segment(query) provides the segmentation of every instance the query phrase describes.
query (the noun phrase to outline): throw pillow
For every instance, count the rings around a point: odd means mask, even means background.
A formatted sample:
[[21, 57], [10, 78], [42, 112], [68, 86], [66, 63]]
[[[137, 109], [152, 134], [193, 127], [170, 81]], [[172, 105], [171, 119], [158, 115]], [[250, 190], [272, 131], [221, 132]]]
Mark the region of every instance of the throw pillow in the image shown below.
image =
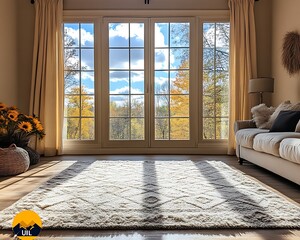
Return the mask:
[[253, 121], [255, 122], [257, 128], [266, 128], [267, 124], [268, 121], [271, 115], [275, 110], [275, 108], [273, 107], [268, 107], [263, 103], [256, 106], [252, 107], [251, 112], [253, 117]]
[[299, 120], [295, 130], [295, 132], [300, 132], [300, 120]]
[[270, 130], [270, 132], [294, 132], [297, 124], [300, 119], [300, 111], [281, 111], [278, 115], [273, 124]]
[[271, 128], [280, 111], [285, 111], [289, 110], [296, 111], [300, 111], [300, 102], [295, 104], [293, 104], [289, 101], [284, 101], [286, 102], [283, 102], [278, 106], [274, 112], [270, 117], [267, 123], [266, 124], [266, 128], [269, 129]]

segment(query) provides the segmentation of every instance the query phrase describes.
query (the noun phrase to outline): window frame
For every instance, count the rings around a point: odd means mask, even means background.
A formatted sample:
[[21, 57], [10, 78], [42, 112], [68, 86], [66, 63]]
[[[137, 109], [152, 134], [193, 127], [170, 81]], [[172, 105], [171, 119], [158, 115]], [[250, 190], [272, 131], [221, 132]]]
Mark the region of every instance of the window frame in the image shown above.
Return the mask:
[[[129, 10], [64, 10], [64, 22], [94, 22], [95, 46], [95, 119], [95, 140], [78, 140], [63, 140], [63, 154], [82, 154], [86, 153], [93, 154], [109, 154], [113, 153], [122, 154], [148, 153], [157, 154], [176, 154], [180, 153], [189, 154], [226, 154], [227, 150], [227, 140], [205, 140], [202, 138], [203, 134], [202, 129], [203, 122], [202, 117], [202, 80], [203, 72], [201, 58], [203, 53], [202, 48], [203, 44], [202, 33], [203, 31], [202, 26], [203, 22], [208, 22], [212, 21], [221, 22], [229, 22], [229, 10], [141, 10], [133, 12]], [[102, 106], [103, 94], [99, 94], [103, 85], [103, 78], [104, 70], [101, 64], [103, 61], [103, 33], [103, 19], [107, 17], [119, 18], [128, 17], [133, 18], [137, 17], [146, 18], [166, 18], [162, 16], [194, 18], [194, 32], [194, 37], [194, 46], [192, 52], [195, 56], [194, 77], [196, 80], [190, 88], [196, 91], [197, 101], [201, 103], [196, 105], [191, 112], [197, 116], [192, 119], [191, 125], [195, 125], [197, 130], [195, 134], [194, 144], [191, 146], [166, 146], [162, 147], [153, 143], [149, 149], [150, 144], [145, 144], [141, 146], [136, 146], [124, 147], [116, 144], [113, 148], [103, 143], [103, 115], [106, 109]], [[153, 81], [149, 87], [153, 87]], [[201, 33], [201, 37], [197, 37]], [[102, 41], [101, 46], [98, 45]], [[145, 95], [146, 93], [146, 87], [145, 85]]]

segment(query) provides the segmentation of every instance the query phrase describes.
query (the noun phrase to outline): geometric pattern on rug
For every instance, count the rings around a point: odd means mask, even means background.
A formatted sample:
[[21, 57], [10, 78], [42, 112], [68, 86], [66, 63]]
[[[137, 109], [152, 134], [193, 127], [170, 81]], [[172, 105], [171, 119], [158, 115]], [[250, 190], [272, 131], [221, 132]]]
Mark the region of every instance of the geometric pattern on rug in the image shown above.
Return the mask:
[[36, 189], [9, 207], [0, 212], [0, 229], [11, 229], [12, 220], [16, 214], [22, 210], [29, 209], [38, 213], [42, 220], [44, 229], [104, 229], [108, 230], [117, 229], [127, 230], [148, 229], [199, 229], [222, 228], [300, 228], [300, 209], [299, 205], [288, 200], [241, 172], [219, 161], [153, 161], [149, 160], [141, 161], [109, 161], [98, 160], [94, 161], [75, 161], [71, 166]]

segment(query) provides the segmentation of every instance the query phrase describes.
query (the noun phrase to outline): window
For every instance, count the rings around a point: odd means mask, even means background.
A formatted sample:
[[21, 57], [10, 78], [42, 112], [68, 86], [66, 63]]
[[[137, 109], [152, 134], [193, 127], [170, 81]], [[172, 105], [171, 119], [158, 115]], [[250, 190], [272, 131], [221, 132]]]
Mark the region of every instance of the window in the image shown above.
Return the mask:
[[145, 140], [145, 123], [144, 104], [145, 94], [144, 90], [145, 78], [144, 49], [145, 45], [144, 40], [144, 23], [131, 23], [125, 22], [121, 23], [108, 23], [109, 51], [109, 109], [109, 140]]
[[155, 47], [154, 45], [155, 57], [154, 81], [155, 87], [155, 140], [190, 140], [190, 128], [189, 113], [190, 109], [189, 98], [189, 81], [190, 45], [190, 22], [168, 22], [166, 23], [155, 23]]
[[225, 146], [228, 135], [229, 97], [229, 30], [228, 15], [226, 14], [219, 18], [217, 11], [212, 19], [205, 15], [198, 17], [191, 11], [184, 12], [187, 17], [160, 17], [161, 12], [152, 12], [153, 16], [149, 17], [150, 12], [144, 17], [142, 12], [133, 17], [115, 17], [109, 12], [109, 18], [105, 16], [106, 11], [93, 11], [90, 16], [67, 16], [64, 25], [64, 69], [65, 77], [64, 100], [64, 145], [69, 149], [76, 149], [92, 149], [94, 153], [120, 153], [115, 151], [121, 147], [126, 153], [170, 153], [183, 150], [187, 153], [209, 153], [206, 146], [211, 146], [212, 153], [216, 152], [215, 147]]
[[[157, 146], [162, 147], [183, 144], [192, 144], [190, 118], [190, 28], [192, 19], [175, 18], [165, 19], [124, 18], [120, 19], [108, 18], [104, 20], [105, 26], [103, 35], [107, 40], [107, 54], [106, 58], [108, 70], [103, 70], [109, 74], [102, 80], [105, 82], [103, 90], [104, 104], [108, 106], [109, 111], [103, 113], [103, 120], [105, 124], [102, 138], [106, 146], [135, 146]], [[152, 41], [148, 40], [153, 37]]]
[[211, 23], [203, 23], [203, 98], [203, 139], [228, 139], [228, 126], [229, 104], [229, 29], [229, 23], [221, 23], [213, 22]]
[[65, 23], [64, 26], [64, 104], [64, 139], [75, 140], [95, 140], [95, 98], [94, 75], [94, 23]]

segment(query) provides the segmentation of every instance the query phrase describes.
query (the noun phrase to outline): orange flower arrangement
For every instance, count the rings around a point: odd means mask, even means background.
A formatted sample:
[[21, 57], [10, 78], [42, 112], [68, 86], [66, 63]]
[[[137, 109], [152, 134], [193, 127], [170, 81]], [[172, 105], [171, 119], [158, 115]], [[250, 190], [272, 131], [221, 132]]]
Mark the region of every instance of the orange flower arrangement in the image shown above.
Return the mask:
[[7, 147], [14, 142], [17, 146], [22, 147], [27, 146], [28, 143], [31, 136], [35, 135], [42, 139], [45, 135], [44, 129], [41, 123], [37, 117], [33, 116], [28, 116], [19, 112], [17, 108], [13, 106], [12, 107], [8, 107], [3, 103], [0, 102], [0, 147]]

